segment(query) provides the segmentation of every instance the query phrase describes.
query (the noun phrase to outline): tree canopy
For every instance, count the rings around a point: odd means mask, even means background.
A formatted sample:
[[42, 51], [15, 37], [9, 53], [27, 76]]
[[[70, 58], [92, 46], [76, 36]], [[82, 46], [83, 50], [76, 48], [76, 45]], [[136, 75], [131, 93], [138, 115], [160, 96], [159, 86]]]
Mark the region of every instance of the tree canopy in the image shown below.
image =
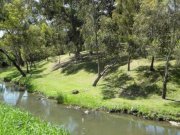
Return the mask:
[[[120, 63], [120, 59], [125, 58], [125, 62], [128, 63], [127, 72], [130, 72], [132, 60], [141, 57], [151, 57], [152, 61], [149, 68], [152, 73], [155, 69], [154, 64], [156, 58], [160, 58], [164, 60], [166, 64], [164, 69], [163, 82], [162, 98], [166, 98], [167, 85], [168, 79], [169, 61], [172, 59], [176, 59], [179, 64], [180, 32], [180, 2], [177, 0], [120, 0], [67, 0], [30, 0], [1, 0], [0, 5], [0, 31], [4, 33], [0, 40], [0, 60], [14, 65], [23, 76], [26, 76], [34, 65], [35, 68], [35, 62], [53, 56], [61, 55], [65, 53], [73, 53], [77, 62], [83, 59], [81, 52], [89, 52], [89, 55], [93, 57], [97, 64], [97, 71], [98, 75], [92, 86], [96, 86], [99, 80], [110, 70], [117, 64]], [[27, 73], [22, 69], [26, 66]]]

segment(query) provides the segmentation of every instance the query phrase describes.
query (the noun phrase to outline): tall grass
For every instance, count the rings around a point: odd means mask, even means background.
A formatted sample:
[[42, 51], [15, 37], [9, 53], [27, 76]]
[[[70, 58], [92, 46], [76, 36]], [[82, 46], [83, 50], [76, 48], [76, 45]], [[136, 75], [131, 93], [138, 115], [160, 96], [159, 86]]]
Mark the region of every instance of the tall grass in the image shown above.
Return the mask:
[[0, 135], [66, 135], [70, 134], [61, 127], [54, 126], [49, 123], [44, 122], [39, 120], [39, 119], [34, 117], [30, 114], [26, 112], [23, 112], [18, 109], [2, 104], [0, 104]]

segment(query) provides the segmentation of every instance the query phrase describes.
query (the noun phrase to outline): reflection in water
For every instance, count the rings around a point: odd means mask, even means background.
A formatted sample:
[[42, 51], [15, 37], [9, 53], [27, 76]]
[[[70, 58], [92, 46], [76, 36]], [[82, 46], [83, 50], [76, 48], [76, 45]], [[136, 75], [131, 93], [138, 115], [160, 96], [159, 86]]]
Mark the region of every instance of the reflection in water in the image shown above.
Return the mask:
[[87, 115], [81, 110], [69, 109], [61, 105], [57, 105], [54, 101], [45, 99], [39, 98], [40, 95], [36, 95], [30, 94], [26, 92], [22, 92], [14, 91], [18, 89], [16, 86], [11, 86], [6, 84], [0, 84], [0, 100], [9, 104], [14, 105], [20, 108], [22, 108], [28, 111], [44, 120], [60, 125], [64, 124], [64, 127], [68, 129], [73, 135], [125, 135], [162, 135], [180, 135], [180, 129], [174, 127], [170, 127], [165, 124], [156, 122], [140, 120], [136, 118], [128, 116], [122, 116], [112, 115], [104, 113], [98, 112], [92, 112]]

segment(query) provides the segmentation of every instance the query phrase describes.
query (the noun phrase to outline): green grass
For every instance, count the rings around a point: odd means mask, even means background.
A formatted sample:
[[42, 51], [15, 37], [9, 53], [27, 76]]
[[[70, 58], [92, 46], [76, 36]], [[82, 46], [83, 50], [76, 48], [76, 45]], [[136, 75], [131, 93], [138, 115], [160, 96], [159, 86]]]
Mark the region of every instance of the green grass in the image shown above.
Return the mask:
[[[101, 108], [123, 110], [125, 109], [132, 110], [134, 107], [144, 114], [149, 115], [156, 114], [158, 118], [158, 116], [162, 116], [169, 119], [174, 120], [180, 121], [180, 104], [177, 102], [166, 100], [161, 99], [162, 80], [163, 68], [164, 62], [160, 60], [155, 61], [155, 67], [156, 71], [152, 73], [148, 71], [149, 69], [150, 60], [144, 59], [133, 60], [131, 64], [131, 71], [127, 73], [127, 65], [117, 66], [112, 73], [107, 74], [99, 83], [97, 87], [92, 87], [92, 84], [96, 77], [96, 66], [94, 62], [87, 61], [70, 65], [66, 68], [61, 68], [54, 71], [52, 70], [54, 66], [57, 62], [56, 58], [50, 58], [49, 61], [45, 60], [37, 63], [37, 69], [33, 69], [33, 74], [24, 79], [20, 78], [20, 77], [15, 68], [11, 68], [0, 71], [0, 78], [7, 77], [12, 77], [14, 81], [17, 80], [27, 83], [30, 90], [39, 91], [43, 93], [49, 97], [58, 97], [58, 92], [65, 96], [65, 99], [62, 101], [66, 104], [72, 104], [90, 108]], [[168, 83], [168, 88], [167, 97], [171, 99], [178, 100], [180, 99], [180, 69], [173, 66], [176, 61], [171, 61], [170, 76], [171, 74], [170, 80]], [[115, 98], [105, 100], [104, 97], [105, 97], [104, 93], [108, 93], [113, 94], [110, 92], [113, 92]], [[61, 61], [67, 61], [69, 58], [68, 54], [61, 57]], [[76, 95], [71, 94], [74, 89], [81, 91]]]
[[13, 108], [13, 107], [2, 104], [0, 104], [0, 134], [3, 135], [44, 135], [42, 134], [51, 135], [49, 134], [58, 135], [68, 135], [68, 133], [63, 129], [59, 127], [52, 126], [51, 124], [44, 122], [40, 121], [39, 119], [35, 118], [28, 113], [27, 112], [23, 112], [18, 109]]

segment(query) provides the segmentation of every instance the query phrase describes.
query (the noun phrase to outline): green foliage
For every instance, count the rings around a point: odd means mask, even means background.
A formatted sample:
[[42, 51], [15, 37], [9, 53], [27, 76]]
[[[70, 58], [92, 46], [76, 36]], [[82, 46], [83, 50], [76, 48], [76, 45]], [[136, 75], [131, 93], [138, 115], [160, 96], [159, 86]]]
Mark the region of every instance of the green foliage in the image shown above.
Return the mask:
[[[38, 2], [30, 2], [23, 0], [12, 0], [11, 2], [5, 1], [1, 2], [0, 17], [0, 30], [3, 30], [4, 35], [0, 40], [0, 60], [11, 64], [12, 62], [19, 66], [25, 72], [25, 65], [27, 72], [31, 69], [31, 75], [27, 75], [28, 80], [26, 83], [31, 91], [38, 90], [50, 96], [56, 97], [60, 103], [68, 103], [77, 104], [90, 107], [100, 107], [104, 105], [108, 108], [112, 108], [115, 106], [118, 108], [130, 108], [136, 106], [141, 106], [139, 109], [148, 111], [152, 109], [166, 115], [171, 110], [177, 113], [176, 109], [163, 101], [160, 101], [159, 96], [162, 89], [162, 76], [167, 75], [169, 70], [168, 95], [172, 98], [179, 98], [178, 92], [179, 84], [178, 85], [179, 74], [174, 72], [179, 71], [179, 39], [180, 31], [179, 27], [180, 14], [179, 10], [180, 4], [178, 0], [166, 0], [162, 1], [154, 0], [118, 0], [114, 1], [100, 0], [97, 1], [77, 0], [60, 1], [56, 0], [41, 0]], [[9, 77], [13, 80], [22, 80], [23, 82], [27, 79], [22, 79], [14, 68], [10, 67], [11, 68], [0, 71], [0, 78]], [[100, 80], [100, 85], [96, 88], [90, 87], [97, 74], [103, 73], [107, 66], [116, 63], [105, 73], [108, 77], [104, 80]], [[144, 57], [149, 58], [155, 55], [155, 72], [149, 72], [150, 61], [139, 58]], [[81, 93], [75, 96], [70, 94], [73, 89], [79, 89]], [[132, 72], [126, 72], [124, 69], [127, 64], [132, 66]], [[166, 60], [167, 65], [166, 72], [162, 66]], [[69, 57], [63, 53], [71, 53], [76, 54]], [[173, 69], [169, 63], [168, 58], [172, 59]], [[151, 101], [155, 103], [153, 107], [148, 105]], [[54, 57], [59, 55], [59, 64]], [[86, 51], [90, 51], [91, 57], [87, 55]], [[173, 59], [177, 59], [175, 68]], [[118, 72], [121, 67], [122, 72]], [[109, 99], [105, 101], [102, 98]], [[156, 109], [160, 107], [160, 110]]]
[[179, 67], [180, 67], [180, 48], [177, 48], [175, 51], [176, 66]]
[[10, 135], [14, 135], [21, 134], [26, 135], [33, 134], [31, 135], [42, 134], [55, 134], [64, 135], [68, 135], [69, 133], [62, 128], [60, 127], [54, 126], [49, 123], [48, 123], [41, 121], [37, 118], [35, 118], [30, 114], [26, 112], [23, 112], [18, 109], [16, 109], [12, 107], [1, 104], [0, 105], [0, 133], [3, 135], [7, 134]]
[[8, 77], [4, 77], [4, 82], [12, 82], [10, 81], [14, 78]]
[[104, 89], [103, 91], [102, 89], [103, 99], [110, 99], [115, 98], [115, 92], [111, 89]]
[[62, 92], [58, 92], [57, 96], [56, 100], [57, 98], [57, 103], [60, 104], [66, 103], [65, 102], [66, 99], [64, 98], [66, 98], [64, 94]]

